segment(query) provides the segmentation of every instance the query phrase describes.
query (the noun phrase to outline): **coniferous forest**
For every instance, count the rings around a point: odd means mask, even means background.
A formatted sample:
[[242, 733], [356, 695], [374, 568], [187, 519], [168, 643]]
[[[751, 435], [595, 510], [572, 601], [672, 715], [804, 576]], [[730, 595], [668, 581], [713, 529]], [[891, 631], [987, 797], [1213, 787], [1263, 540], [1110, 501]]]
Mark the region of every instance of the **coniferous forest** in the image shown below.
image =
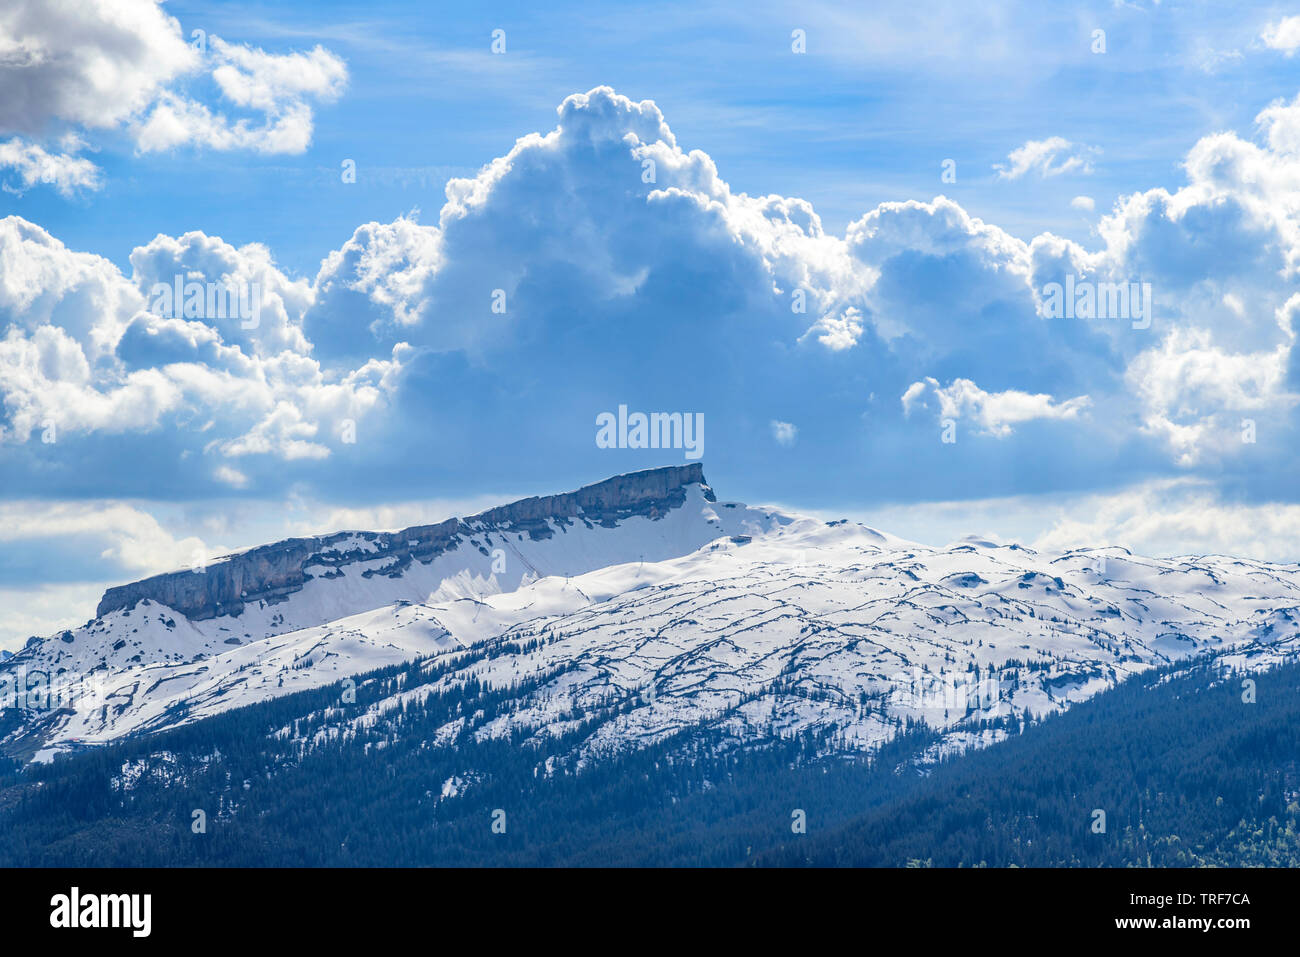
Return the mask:
[[[492, 709], [514, 697], [478, 686], [412, 700], [362, 734], [336, 735], [325, 730], [342, 709], [364, 714], [370, 701], [431, 679], [428, 667], [415, 663], [372, 673], [358, 687], [355, 702], [340, 706], [337, 688], [316, 689], [26, 769], [10, 762], [0, 777], [0, 864], [15, 866], [528, 866], [1124, 866], [1289, 865], [1300, 863], [1300, 664], [1252, 675], [1226, 674], [1206, 667], [1149, 673], [1051, 718], [1025, 726], [1005, 721], [1006, 740], [983, 750], [935, 763], [916, 759], [936, 738], [926, 727], [905, 727], [894, 741], [870, 755], [837, 755], [832, 736], [780, 738], [765, 746], [739, 751], [695, 730], [640, 751], [585, 766], [551, 764], [533, 739], [462, 739], [436, 744], [432, 732], [458, 713]], [[584, 738], [581, 725], [547, 739], [547, 754], [565, 753]]]

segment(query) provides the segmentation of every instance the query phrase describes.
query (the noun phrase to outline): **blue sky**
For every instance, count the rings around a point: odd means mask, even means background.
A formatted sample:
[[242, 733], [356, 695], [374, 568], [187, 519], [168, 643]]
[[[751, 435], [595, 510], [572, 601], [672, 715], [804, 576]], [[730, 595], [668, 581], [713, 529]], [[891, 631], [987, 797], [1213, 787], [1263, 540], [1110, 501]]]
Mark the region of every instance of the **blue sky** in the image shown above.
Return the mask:
[[[1276, 560], [1300, 559], [1295, 430], [1300, 358], [1292, 358], [1300, 244], [1300, 10], [1274, 5], [1140, 4], [660, 4], [593, 10], [587, 5], [483, 4], [462, 12], [408, 3], [18, 3], [0, 17], [0, 452], [0, 647], [87, 617], [103, 586], [269, 539], [345, 526], [393, 527], [683, 459], [682, 449], [604, 449], [594, 441], [596, 415], [618, 409], [703, 414], [705, 472], [723, 496], [857, 518], [927, 542], [978, 532], [1051, 548], [1114, 542], [1157, 554], [1220, 551]], [[1045, 289], [1069, 283], [1151, 288], [1150, 321], [1045, 316]], [[208, 313], [170, 314], [152, 292], [177, 278], [255, 295], [257, 328]]]

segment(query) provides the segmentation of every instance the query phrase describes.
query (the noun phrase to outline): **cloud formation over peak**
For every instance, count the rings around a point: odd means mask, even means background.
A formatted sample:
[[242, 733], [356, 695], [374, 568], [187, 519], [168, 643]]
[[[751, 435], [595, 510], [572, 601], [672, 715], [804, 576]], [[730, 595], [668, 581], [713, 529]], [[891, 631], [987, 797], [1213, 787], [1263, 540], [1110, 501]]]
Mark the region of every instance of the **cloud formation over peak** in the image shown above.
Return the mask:
[[[488, 163], [475, 177], [450, 180], [436, 227], [408, 221], [360, 226], [343, 249], [327, 258], [317, 279], [323, 302], [308, 322], [356, 328], [351, 311], [363, 307], [366, 327], [379, 342], [406, 341], [438, 350], [493, 348], [506, 328], [523, 335], [555, 307], [555, 296], [546, 286], [561, 279], [591, 307], [618, 310], [706, 263], [711, 283], [702, 293], [733, 312], [752, 305], [771, 312], [779, 296], [788, 301], [798, 288], [808, 314], [818, 317], [848, 296], [858, 277], [843, 242], [826, 236], [812, 207], [798, 199], [732, 193], [705, 152], [682, 150], [653, 101], [635, 102], [604, 87], [566, 98], [558, 109], [559, 124], [551, 133], [523, 136], [507, 154]], [[499, 289], [505, 311], [491, 312], [493, 296]]]
[[[1282, 102], [1262, 108], [1258, 140], [1220, 132], [1188, 146], [1185, 184], [1121, 196], [1101, 219], [1095, 248], [1045, 233], [1022, 240], [947, 197], [880, 203], [835, 236], [803, 198], [735, 192], [706, 152], [680, 144], [658, 106], [601, 87], [563, 100], [553, 130], [527, 134], [472, 176], [451, 179], [433, 224], [412, 215], [359, 225], [309, 276], [287, 275], [264, 244], [233, 245], [203, 232], [156, 236], [130, 254], [131, 276], [13, 216], [0, 228], [0, 314], [8, 327], [0, 353], [0, 437], [28, 475], [56, 482], [68, 449], [107, 433], [147, 442], [158, 468], [243, 495], [364, 482], [372, 495], [409, 495], [421, 475], [509, 474], [519, 456], [559, 456], [594, 475], [650, 463], [595, 447], [592, 421], [617, 406], [697, 412], [709, 418], [707, 454], [737, 469], [771, 469], [774, 482], [817, 482], [785, 452], [797, 433], [799, 454], [838, 474], [860, 474], [871, 494], [902, 499], [948, 493], [960, 471], [1028, 495], [1059, 486], [1213, 472], [1245, 496], [1272, 494], [1294, 461], [1294, 265], [1299, 249], [1294, 191], [1296, 105]], [[214, 314], [209, 298], [229, 288], [250, 291], [257, 319], [235, 307]], [[287, 93], [274, 77], [235, 94], [251, 105]], [[941, 441], [941, 419], [958, 423], [956, 443]], [[39, 445], [46, 423], [55, 425], [59, 446]], [[329, 85], [325, 66], [305, 86]], [[879, 463], [907, 460], [907, 474]]]

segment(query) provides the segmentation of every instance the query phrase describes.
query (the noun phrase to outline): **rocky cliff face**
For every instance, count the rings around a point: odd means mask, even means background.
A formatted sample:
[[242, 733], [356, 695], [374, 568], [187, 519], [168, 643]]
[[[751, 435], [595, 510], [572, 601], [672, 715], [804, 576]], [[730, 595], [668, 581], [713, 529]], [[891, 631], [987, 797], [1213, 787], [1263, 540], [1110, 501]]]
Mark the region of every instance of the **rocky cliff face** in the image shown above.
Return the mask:
[[246, 602], [275, 601], [301, 589], [312, 578], [338, 576], [338, 567], [360, 561], [384, 561], [363, 574], [399, 575], [414, 561], [428, 561], [463, 542], [472, 534], [487, 529], [527, 534], [535, 540], [553, 535], [551, 523], [583, 522], [608, 526], [635, 515], [654, 519], [685, 502], [685, 487], [693, 484], [706, 485], [701, 462], [624, 474], [568, 493], [526, 499], [463, 519], [455, 518], [433, 525], [416, 526], [392, 533], [342, 532], [324, 536], [291, 539], [225, 557], [201, 569], [166, 573], [108, 590], [98, 604], [97, 618], [147, 599], [169, 607], [196, 621], [241, 613]]

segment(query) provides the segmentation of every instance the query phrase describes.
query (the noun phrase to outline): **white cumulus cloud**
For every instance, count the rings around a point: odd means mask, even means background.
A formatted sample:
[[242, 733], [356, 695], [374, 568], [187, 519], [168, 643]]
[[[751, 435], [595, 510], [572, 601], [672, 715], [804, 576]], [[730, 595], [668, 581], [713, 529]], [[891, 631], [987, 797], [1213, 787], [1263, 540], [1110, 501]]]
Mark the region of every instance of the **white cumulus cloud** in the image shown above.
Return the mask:
[[1031, 172], [1035, 172], [1042, 177], [1050, 177], [1072, 172], [1087, 174], [1093, 173], [1092, 156], [1097, 152], [1096, 148], [1079, 145], [1057, 135], [1043, 140], [1031, 140], [1010, 152], [1007, 163], [993, 165], [1000, 179], [1016, 180]]
[[933, 377], [911, 384], [902, 397], [903, 409], [909, 414], [915, 409], [926, 405], [927, 396], [936, 398], [939, 418], [956, 420], [967, 419], [974, 421], [983, 431], [1002, 438], [1012, 433], [1014, 425], [1038, 419], [1072, 420], [1077, 418], [1091, 405], [1091, 399], [1086, 395], [1060, 401], [1047, 394], [1032, 394], [1017, 390], [987, 392], [968, 379], [957, 378], [944, 388]]
[[[165, 12], [159, 0], [11, 0], [0, 8], [0, 132], [24, 134], [0, 145], [0, 167], [16, 170], [18, 189], [49, 182], [64, 193], [99, 187], [102, 174], [90, 161], [67, 150], [56, 152], [41, 140], [60, 129], [80, 132], [126, 128], [141, 152], [165, 150], [185, 145], [218, 150], [251, 150], [266, 153], [301, 153], [311, 144], [315, 104], [337, 100], [348, 81], [344, 60], [319, 45], [307, 52], [272, 53], [195, 30], [189, 42], [179, 21]], [[204, 102], [189, 91], [207, 76], [218, 93], [215, 102]]]
[[1267, 47], [1284, 53], [1288, 57], [1293, 55], [1300, 46], [1300, 16], [1289, 16], [1266, 26], [1262, 33], [1261, 38]]
[[68, 196], [80, 190], [94, 191], [102, 187], [102, 172], [91, 160], [69, 153], [47, 151], [38, 144], [16, 137], [0, 142], [0, 171], [10, 170], [14, 178], [1, 184], [6, 191], [21, 193], [39, 184], [50, 185], [63, 195]]

